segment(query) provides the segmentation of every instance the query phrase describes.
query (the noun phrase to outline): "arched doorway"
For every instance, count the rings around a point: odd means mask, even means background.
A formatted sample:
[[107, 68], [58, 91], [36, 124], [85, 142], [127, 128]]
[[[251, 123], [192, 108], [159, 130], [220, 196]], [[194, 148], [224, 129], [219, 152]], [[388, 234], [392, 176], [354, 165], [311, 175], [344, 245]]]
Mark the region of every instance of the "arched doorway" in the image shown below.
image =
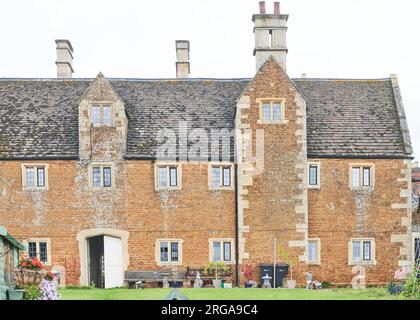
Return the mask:
[[128, 239], [129, 233], [126, 231], [108, 228], [96, 228], [94, 229], [83, 230], [78, 233], [77, 238], [79, 242], [80, 264], [81, 269], [80, 280], [80, 285], [89, 285], [93, 283], [96, 287], [105, 288], [119, 287], [123, 285], [124, 273], [127, 269], [129, 260], [128, 253]]

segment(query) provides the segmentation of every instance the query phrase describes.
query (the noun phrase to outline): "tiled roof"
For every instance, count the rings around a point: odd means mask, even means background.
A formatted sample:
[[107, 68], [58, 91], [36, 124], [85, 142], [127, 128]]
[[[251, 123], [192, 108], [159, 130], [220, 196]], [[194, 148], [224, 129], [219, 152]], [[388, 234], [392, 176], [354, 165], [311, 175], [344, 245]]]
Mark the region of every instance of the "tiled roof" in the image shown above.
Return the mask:
[[338, 155], [356, 157], [404, 157], [412, 152], [405, 147], [395, 93], [390, 79], [369, 80], [311, 79], [295, 79], [294, 83], [307, 102], [307, 151], [309, 156], [333, 156]]
[[[405, 119], [390, 79], [366, 80], [294, 79], [295, 85], [307, 102], [308, 155], [312, 157], [318, 156], [385, 157], [409, 157], [411, 153], [409, 143], [402, 129]], [[224, 128], [230, 130], [234, 128], [236, 101], [251, 79], [201, 79], [173, 80], [110, 79], [111, 84], [124, 101], [129, 119], [127, 150], [127, 157], [154, 157], [157, 145], [156, 132], [162, 128], [172, 128], [178, 131], [178, 120], [186, 120], [190, 128], [202, 128], [207, 130]], [[92, 83], [92, 79], [55, 80], [51, 79], [0, 79], [0, 159], [31, 159], [78, 158], [78, 103], [86, 89]]]

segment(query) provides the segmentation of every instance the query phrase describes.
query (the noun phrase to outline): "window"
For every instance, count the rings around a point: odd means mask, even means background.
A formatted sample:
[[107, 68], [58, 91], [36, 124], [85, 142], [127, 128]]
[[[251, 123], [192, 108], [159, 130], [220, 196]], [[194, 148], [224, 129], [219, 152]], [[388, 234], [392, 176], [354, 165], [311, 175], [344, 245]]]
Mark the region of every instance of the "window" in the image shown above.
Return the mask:
[[156, 185], [157, 189], [176, 189], [180, 188], [180, 167], [177, 165], [158, 165], [157, 168], [157, 178]]
[[110, 164], [92, 164], [91, 169], [91, 186], [94, 188], [111, 188], [113, 183], [112, 165]]
[[309, 188], [319, 188], [320, 186], [320, 163], [309, 163], [308, 166], [308, 174], [309, 178], [308, 185]]
[[210, 251], [209, 260], [213, 262], [223, 262], [230, 263], [233, 261], [232, 256], [232, 246], [233, 240], [231, 239], [209, 239]]
[[180, 264], [182, 261], [181, 257], [182, 244], [182, 240], [176, 239], [160, 239], [156, 241], [157, 253], [157, 261], [158, 265], [175, 264]]
[[285, 117], [284, 110], [284, 101], [261, 101], [260, 104], [260, 115], [261, 123], [279, 123], [283, 122]]
[[350, 264], [370, 264], [375, 263], [375, 247], [373, 239], [352, 239], [350, 245]]
[[351, 168], [351, 187], [354, 188], [370, 188], [374, 185], [372, 183], [373, 174], [373, 170], [372, 166], [368, 165], [353, 165]]
[[91, 110], [91, 123], [95, 126], [111, 126], [112, 124], [112, 109], [110, 105], [92, 105]]
[[231, 165], [211, 165], [210, 168], [209, 174], [210, 182], [209, 180], [209, 185], [211, 189], [222, 189], [231, 188], [232, 186], [232, 174], [233, 174]]
[[28, 255], [32, 259], [36, 258], [46, 265], [50, 265], [51, 261], [50, 256], [50, 240], [48, 239], [31, 239], [27, 241]]
[[23, 187], [27, 189], [47, 189], [47, 165], [40, 165], [22, 164], [22, 173]]
[[308, 263], [313, 264], [320, 264], [320, 239], [309, 239], [308, 242]]

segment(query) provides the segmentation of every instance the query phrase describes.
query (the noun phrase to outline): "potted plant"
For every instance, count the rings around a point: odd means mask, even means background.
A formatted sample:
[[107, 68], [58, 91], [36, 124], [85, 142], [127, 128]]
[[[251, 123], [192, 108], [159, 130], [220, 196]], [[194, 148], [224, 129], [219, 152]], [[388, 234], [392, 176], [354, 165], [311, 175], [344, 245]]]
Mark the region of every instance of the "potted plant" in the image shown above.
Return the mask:
[[204, 271], [209, 274], [213, 271], [214, 273], [215, 279], [212, 280], [214, 288], [220, 288], [222, 280], [219, 279], [219, 275], [220, 275], [227, 270], [227, 267], [225, 263], [223, 262], [209, 262], [206, 267]]
[[254, 287], [254, 283], [251, 279], [253, 270], [254, 269], [251, 264], [244, 264], [242, 267], [242, 273], [244, 276], [246, 280], [244, 284], [245, 288], [250, 288]]
[[279, 248], [279, 256], [280, 260], [287, 264], [290, 271], [290, 279], [287, 279], [287, 288], [292, 289], [294, 289], [296, 286], [296, 280], [293, 279], [293, 266], [295, 262], [294, 260], [284, 248], [281, 242], [280, 241]]
[[12, 288], [7, 291], [8, 299], [9, 300], [23, 300], [25, 291], [23, 288], [15, 287], [16, 288]]
[[230, 276], [225, 276], [224, 280], [223, 284], [224, 282], [224, 288], [232, 288], [233, 286], [232, 281], [232, 277]]
[[394, 276], [390, 283], [388, 285], [388, 292], [392, 295], [397, 295], [401, 293], [404, 289], [404, 282], [409, 274], [410, 274], [410, 269], [408, 268], [405, 268], [401, 269], [397, 269], [394, 274]]
[[24, 259], [20, 261], [16, 270], [14, 270], [14, 278], [16, 286], [21, 287], [28, 285], [39, 285], [45, 277], [46, 273], [45, 267], [42, 264], [37, 258], [24, 257]]

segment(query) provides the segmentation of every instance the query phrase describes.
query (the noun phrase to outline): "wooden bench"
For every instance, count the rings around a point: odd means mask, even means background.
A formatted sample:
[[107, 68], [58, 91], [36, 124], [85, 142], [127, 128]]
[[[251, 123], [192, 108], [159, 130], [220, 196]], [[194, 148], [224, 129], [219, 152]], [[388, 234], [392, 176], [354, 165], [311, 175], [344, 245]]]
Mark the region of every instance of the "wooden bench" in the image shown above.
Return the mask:
[[129, 289], [130, 288], [136, 287], [136, 284], [139, 283], [138, 287], [158, 287], [166, 279], [169, 283], [180, 282], [184, 282], [186, 274], [186, 271], [171, 271], [167, 270], [159, 271], [147, 271], [133, 270], [131, 271], [126, 271], [125, 274], [124, 280], [128, 285]]

